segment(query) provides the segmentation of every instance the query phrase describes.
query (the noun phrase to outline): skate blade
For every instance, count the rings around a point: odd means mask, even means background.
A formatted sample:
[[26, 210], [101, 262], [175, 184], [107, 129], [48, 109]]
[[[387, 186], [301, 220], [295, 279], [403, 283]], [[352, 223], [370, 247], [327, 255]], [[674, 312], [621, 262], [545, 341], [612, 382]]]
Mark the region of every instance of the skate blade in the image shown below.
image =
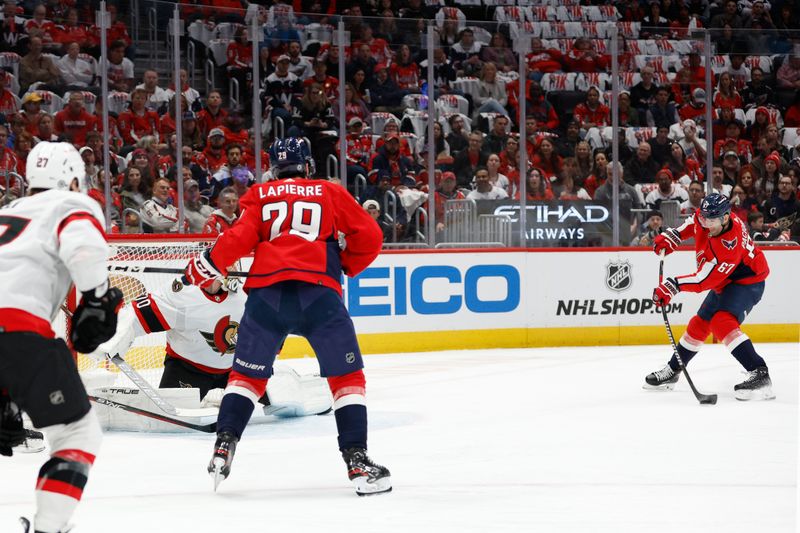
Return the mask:
[[761, 400], [774, 400], [776, 397], [771, 387], [764, 387], [756, 390], [735, 390], [734, 393], [735, 398], [740, 401]]
[[677, 383], [667, 383], [660, 385], [651, 385], [645, 382], [642, 387], [644, 390], [661, 391], [670, 391], [674, 389]]
[[376, 480], [373, 482], [369, 482], [367, 477], [359, 477], [352, 480], [356, 490], [356, 493], [360, 496], [367, 496], [390, 492], [392, 491], [391, 478], [390, 476]]
[[216, 492], [218, 488], [222, 481], [226, 479], [226, 476], [222, 473], [222, 469], [225, 463], [225, 460], [221, 458], [214, 458], [212, 461], [211, 468], [209, 469], [209, 473], [214, 479], [214, 492]]

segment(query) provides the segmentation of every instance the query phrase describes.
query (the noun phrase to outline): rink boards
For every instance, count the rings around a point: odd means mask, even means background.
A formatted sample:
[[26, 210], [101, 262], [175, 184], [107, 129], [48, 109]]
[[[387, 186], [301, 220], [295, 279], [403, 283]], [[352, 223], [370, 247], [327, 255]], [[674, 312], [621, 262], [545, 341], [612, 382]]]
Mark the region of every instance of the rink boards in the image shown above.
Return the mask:
[[[456, 251], [390, 252], [381, 254], [375, 262], [359, 276], [344, 280], [344, 300], [353, 317], [363, 353], [392, 353], [410, 351], [512, 347], [650, 344], [667, 342], [662, 318], [650, 299], [658, 278], [658, 257], [648, 250], [612, 249], [483, 250]], [[800, 263], [800, 248], [765, 249], [771, 271], [763, 298], [742, 327], [757, 342], [797, 342], [800, 322], [796, 298], [800, 295], [800, 278], [795, 267]], [[678, 336], [699, 307], [704, 295], [680, 293], [670, 307], [670, 319]], [[683, 250], [666, 257], [665, 277], [695, 272], [693, 250]], [[289, 337], [282, 356], [307, 356], [313, 353], [304, 339]]]

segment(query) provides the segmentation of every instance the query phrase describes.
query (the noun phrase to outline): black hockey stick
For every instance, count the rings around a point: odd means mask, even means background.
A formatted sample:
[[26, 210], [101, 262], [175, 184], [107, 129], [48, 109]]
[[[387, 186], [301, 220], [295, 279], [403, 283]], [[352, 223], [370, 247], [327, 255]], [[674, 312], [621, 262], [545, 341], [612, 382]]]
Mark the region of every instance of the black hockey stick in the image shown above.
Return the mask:
[[[714, 405], [717, 401], [717, 394], [704, 394], [698, 391], [690, 377], [687, 369], [679, 354], [667, 313], [666, 306], [662, 305], [660, 307], [665, 327], [675, 356], [683, 372], [692, 391], [700, 404]], [[665, 253], [663, 250], [660, 255], [659, 274], [659, 285], [663, 280], [663, 274]]]
[[130, 405], [124, 404], [102, 397], [88, 395], [88, 398], [96, 403], [113, 408], [117, 408], [168, 423], [207, 433], [216, 433], [216, 421], [209, 424], [196, 424], [175, 418], [138, 408]]
[[[143, 267], [131, 266], [133, 267], [123, 266], [110, 266], [109, 271], [113, 274], [138, 273], [149, 273], [172, 274], [181, 275], [185, 273], [185, 269], [181, 268], [159, 267], [151, 267], [147, 266]], [[227, 271], [227, 277], [247, 277], [249, 272], [240, 271]]]

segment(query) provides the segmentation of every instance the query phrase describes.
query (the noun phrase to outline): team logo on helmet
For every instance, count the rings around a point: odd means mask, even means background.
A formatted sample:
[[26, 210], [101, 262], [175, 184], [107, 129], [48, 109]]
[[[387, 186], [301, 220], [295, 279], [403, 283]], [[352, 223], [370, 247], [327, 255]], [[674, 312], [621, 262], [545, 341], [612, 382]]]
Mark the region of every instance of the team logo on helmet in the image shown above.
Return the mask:
[[617, 292], [621, 292], [628, 289], [632, 286], [632, 265], [627, 261], [611, 262], [606, 265], [606, 277], [605, 282], [607, 287], [612, 290]]
[[738, 242], [738, 238], [734, 237], [733, 239], [729, 240], [721, 239], [721, 241], [724, 247], [729, 250], [733, 250], [736, 246]]
[[238, 337], [238, 331], [239, 323], [230, 320], [230, 314], [221, 318], [215, 326], [213, 333], [200, 331], [210, 348], [221, 355], [233, 354], [235, 350]]

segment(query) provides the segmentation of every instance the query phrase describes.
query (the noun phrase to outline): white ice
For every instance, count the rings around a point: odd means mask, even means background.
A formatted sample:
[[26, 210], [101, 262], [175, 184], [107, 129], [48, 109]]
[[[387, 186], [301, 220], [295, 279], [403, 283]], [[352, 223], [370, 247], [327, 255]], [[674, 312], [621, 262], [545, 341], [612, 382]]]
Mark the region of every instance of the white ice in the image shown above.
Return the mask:
[[[798, 344], [760, 344], [758, 348], [769, 364], [777, 399], [769, 402], [736, 402], [732, 386], [743, 378], [740, 367], [721, 345], [707, 346], [689, 368], [699, 390], [720, 394], [716, 406], [699, 406], [683, 380], [673, 392], [646, 392], [640, 387], [646, 374], [663, 366], [669, 351], [663, 346], [462, 351], [366, 356], [370, 421], [370, 455], [392, 470], [393, 493], [360, 499], [351, 488], [335, 441], [335, 422], [332, 415], [281, 421], [248, 429], [238, 449], [231, 476], [215, 495], [205, 469], [213, 443], [213, 435], [107, 434], [75, 519], [75, 533], [358, 532], [646, 532], [795, 532], [798, 447]], [[34, 477], [45, 458], [44, 454], [0, 458], [0, 533], [18, 533], [17, 517], [34, 513]], [[314, 360], [287, 360], [300, 371], [314, 368]]]

